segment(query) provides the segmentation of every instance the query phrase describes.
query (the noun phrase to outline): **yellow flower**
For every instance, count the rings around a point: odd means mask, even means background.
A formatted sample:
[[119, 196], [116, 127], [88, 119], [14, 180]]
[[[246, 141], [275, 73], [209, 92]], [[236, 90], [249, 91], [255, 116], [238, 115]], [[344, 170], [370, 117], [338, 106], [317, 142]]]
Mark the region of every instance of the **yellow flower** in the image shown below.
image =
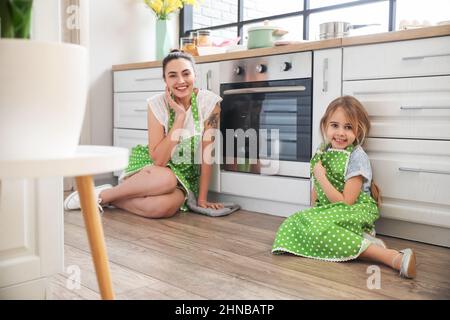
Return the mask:
[[173, 13], [179, 9], [183, 8], [184, 5], [193, 5], [197, 6], [198, 3], [197, 0], [143, 0], [147, 7], [149, 7], [156, 15], [157, 19], [162, 20], [168, 19], [169, 14]]

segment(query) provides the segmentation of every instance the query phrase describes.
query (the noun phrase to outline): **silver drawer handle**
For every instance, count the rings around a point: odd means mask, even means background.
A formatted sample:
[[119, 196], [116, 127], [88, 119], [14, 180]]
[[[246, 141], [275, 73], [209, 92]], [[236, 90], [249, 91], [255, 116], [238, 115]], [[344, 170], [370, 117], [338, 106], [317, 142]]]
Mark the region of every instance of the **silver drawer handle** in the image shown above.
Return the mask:
[[328, 90], [328, 82], [327, 78], [328, 72], [328, 58], [325, 58], [323, 62], [323, 77], [322, 92], [327, 92]]
[[305, 91], [307, 87], [301, 86], [284, 86], [282, 87], [260, 87], [254, 88], [234, 89], [226, 90], [222, 93], [225, 95], [241, 94], [260, 93], [269, 93], [290, 92], [296, 92]]
[[160, 80], [160, 78], [135, 78], [135, 81], [140, 82], [145, 81]]
[[401, 106], [400, 109], [403, 110], [450, 110], [450, 106]]
[[421, 60], [426, 58], [430, 58], [441, 57], [450, 56], [450, 53], [444, 53], [444, 54], [426, 55], [418, 56], [414, 56], [402, 57], [402, 60]]
[[440, 174], [450, 175], [450, 171], [438, 170], [431, 170], [427, 169], [415, 168], [401, 167], [397, 170], [407, 172], [423, 173]]
[[135, 109], [132, 111], [140, 113], [141, 112], [147, 112], [147, 109]]

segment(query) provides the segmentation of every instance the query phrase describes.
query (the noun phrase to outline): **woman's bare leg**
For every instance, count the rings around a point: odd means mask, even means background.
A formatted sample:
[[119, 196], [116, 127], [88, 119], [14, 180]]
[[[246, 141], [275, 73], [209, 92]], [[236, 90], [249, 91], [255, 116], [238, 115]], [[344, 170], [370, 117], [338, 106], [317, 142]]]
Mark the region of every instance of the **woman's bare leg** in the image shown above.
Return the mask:
[[[389, 249], [378, 246], [372, 244], [358, 257], [365, 259], [382, 263], [396, 270], [400, 269], [402, 259], [395, 259], [399, 256], [399, 251], [393, 249]], [[394, 266], [393, 264], [394, 261]]]
[[179, 210], [185, 199], [184, 193], [180, 189], [176, 188], [172, 193], [155, 196], [151, 196], [127, 199], [119, 200], [112, 203], [114, 206], [136, 214], [142, 216], [150, 218], [167, 218], [173, 216]]
[[149, 166], [142, 169], [141, 171], [126, 179], [121, 183], [113, 188], [107, 189], [102, 191], [99, 196], [103, 203], [112, 203], [118, 200], [140, 197], [153, 196], [160, 195], [173, 192], [177, 185], [177, 179], [174, 173], [168, 167]]

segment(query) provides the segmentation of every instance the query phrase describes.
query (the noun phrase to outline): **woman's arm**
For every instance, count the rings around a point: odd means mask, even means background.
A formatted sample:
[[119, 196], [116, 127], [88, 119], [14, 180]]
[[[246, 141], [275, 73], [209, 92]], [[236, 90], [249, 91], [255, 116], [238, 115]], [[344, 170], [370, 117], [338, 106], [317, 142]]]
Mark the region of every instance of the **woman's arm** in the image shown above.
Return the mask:
[[212, 167], [213, 159], [211, 150], [213, 150], [211, 145], [214, 143], [214, 132], [219, 129], [220, 117], [220, 107], [218, 103], [216, 105], [208, 118], [205, 122], [204, 127], [204, 132], [202, 142], [202, 156], [201, 171], [199, 187], [199, 193], [198, 202], [199, 206], [206, 207], [211, 207], [217, 209], [223, 207], [221, 204], [209, 203], [207, 200], [208, 189], [211, 176]]
[[[176, 113], [174, 122], [172, 127], [168, 133], [166, 137], [164, 133], [164, 128], [158, 121], [153, 113], [151, 108], [149, 107], [150, 112], [148, 112], [148, 130], [149, 152], [150, 156], [153, 160], [155, 165], [160, 166], [166, 166], [169, 160], [171, 159], [172, 153], [179, 141], [173, 133], [177, 130], [183, 129], [184, 125], [185, 117], [185, 113], [181, 112]], [[172, 140], [172, 136], [174, 137]]]
[[349, 205], [351, 205], [355, 203], [361, 191], [363, 180], [363, 176], [356, 176], [348, 179], [344, 186], [343, 192], [341, 193], [330, 183], [326, 176], [326, 171], [321, 162], [318, 162], [314, 168], [314, 176], [317, 180], [322, 188], [325, 194], [329, 201], [333, 203], [338, 202], [343, 202]]

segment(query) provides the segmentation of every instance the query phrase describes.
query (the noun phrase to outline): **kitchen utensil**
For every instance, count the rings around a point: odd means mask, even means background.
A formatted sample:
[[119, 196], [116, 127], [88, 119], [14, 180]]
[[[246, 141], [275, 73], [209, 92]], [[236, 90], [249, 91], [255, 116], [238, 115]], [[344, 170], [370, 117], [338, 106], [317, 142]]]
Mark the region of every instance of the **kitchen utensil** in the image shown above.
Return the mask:
[[353, 25], [348, 22], [337, 21], [333, 22], [329, 22], [323, 23], [319, 25], [320, 31], [320, 40], [327, 39], [345, 37], [349, 35], [351, 29], [357, 29], [375, 25], [379, 26], [381, 24], [369, 24]]
[[287, 33], [287, 31], [281, 29], [274, 26], [270, 26], [268, 21], [264, 21], [264, 25], [255, 27], [249, 28], [248, 33], [248, 39], [247, 48], [250, 49], [257, 48], [272, 47], [274, 44], [274, 42], [281, 39], [283, 35]]

